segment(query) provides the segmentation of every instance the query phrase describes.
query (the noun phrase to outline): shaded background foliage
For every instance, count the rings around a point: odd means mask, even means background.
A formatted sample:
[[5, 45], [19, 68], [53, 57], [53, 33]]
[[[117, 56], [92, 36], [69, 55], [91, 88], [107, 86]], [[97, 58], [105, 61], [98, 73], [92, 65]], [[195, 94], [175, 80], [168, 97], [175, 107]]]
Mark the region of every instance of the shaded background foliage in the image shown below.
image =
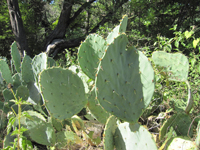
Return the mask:
[[[200, 5], [198, 0], [190, 1], [189, 0], [183, 1], [177, 0], [173, 1], [169, 0], [153, 0], [149, 1], [143, 0], [133, 0], [129, 1], [123, 0], [99, 0], [91, 3], [89, 7], [84, 7], [83, 11], [73, 20], [69, 20], [64, 39], [78, 39], [82, 40], [90, 33], [105, 33], [118, 24], [122, 15], [128, 14], [129, 18], [128, 34], [131, 42], [138, 47], [151, 46], [157, 39], [158, 35], [164, 36], [168, 38], [174, 37], [174, 30], [168, 30], [177, 24], [176, 30], [184, 32], [184, 31], [189, 30], [192, 25], [196, 27], [195, 37], [199, 37], [199, 33], [198, 26], [200, 22]], [[29, 48], [30, 48], [32, 57], [33, 56], [45, 50], [43, 48], [47, 38], [57, 26], [64, 2], [69, 2], [71, 1], [57, 0], [43, 0], [45, 1], [37, 0], [19, 0], [18, 2], [27, 38]], [[5, 1], [1, 1], [0, 10], [1, 15], [0, 18], [0, 48], [1, 56], [9, 57], [9, 48], [14, 39], [11, 27], [7, 4]], [[75, 16], [78, 10], [85, 4], [86, 0], [74, 0], [69, 3], [72, 7], [71, 13], [70, 15], [71, 19]], [[65, 49], [63, 46], [58, 53], [62, 53]]]

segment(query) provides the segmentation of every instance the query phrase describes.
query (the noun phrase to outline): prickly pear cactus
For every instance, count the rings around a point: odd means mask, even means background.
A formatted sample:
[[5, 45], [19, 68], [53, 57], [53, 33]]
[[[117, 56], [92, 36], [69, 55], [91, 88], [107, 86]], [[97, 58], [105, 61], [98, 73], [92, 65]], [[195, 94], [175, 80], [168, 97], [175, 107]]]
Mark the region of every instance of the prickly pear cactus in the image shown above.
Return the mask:
[[53, 127], [51, 123], [48, 123], [44, 121], [43, 117], [40, 116], [42, 115], [36, 112], [28, 111], [27, 112], [30, 117], [28, 118], [26, 118], [26, 123], [29, 135], [32, 140], [40, 144], [46, 145], [49, 146], [53, 146], [55, 143], [55, 132]]
[[13, 141], [14, 143], [15, 138], [17, 138], [17, 135], [12, 135], [12, 133], [8, 133], [10, 134], [6, 135], [3, 141], [3, 148], [5, 148], [9, 146], [13, 146]]
[[52, 117], [49, 117], [48, 120], [48, 122], [52, 124], [57, 131], [61, 131], [63, 127], [62, 122], [63, 121], [60, 121]]
[[88, 81], [90, 78], [85, 74], [83, 72], [80, 67], [81, 66], [71, 65], [68, 69], [72, 71], [79, 76], [82, 80], [85, 88], [85, 92], [88, 93], [90, 91], [89, 88]]
[[175, 137], [168, 141], [165, 147], [167, 147], [167, 150], [197, 150], [197, 148], [195, 144], [187, 137]]
[[48, 57], [47, 60], [47, 66], [50, 67], [56, 66], [56, 63], [54, 59], [50, 57]]
[[50, 68], [45, 70], [41, 72], [39, 80], [40, 88], [42, 92], [43, 101], [49, 113], [50, 114], [54, 117], [60, 120], [63, 120], [71, 117], [81, 111], [82, 108], [86, 105], [87, 101], [85, 95], [85, 93], [83, 83], [81, 79], [75, 74], [72, 71], [64, 69], [58, 67], [56, 68]]
[[21, 85], [21, 86], [18, 87], [16, 92], [16, 96], [18, 99], [22, 98], [22, 100], [27, 100], [29, 96], [29, 91], [27, 87]]
[[21, 57], [19, 51], [17, 47], [17, 43], [16, 42], [12, 42], [14, 43], [11, 45], [11, 54], [14, 65], [17, 72], [21, 72]]
[[161, 142], [164, 138], [166, 134], [171, 127], [173, 127], [178, 137], [179, 136], [187, 136], [188, 134], [188, 130], [189, 132], [189, 136], [192, 137], [193, 133], [193, 126], [190, 126], [192, 121], [191, 120], [190, 116], [184, 113], [177, 113], [179, 114], [174, 114], [173, 116], [166, 120], [160, 130], [159, 135], [159, 139]]
[[101, 123], [106, 124], [108, 117], [109, 119], [110, 114], [107, 112], [102, 107], [99, 103], [97, 99], [96, 100], [95, 90], [92, 90], [88, 97], [88, 105], [87, 103], [88, 108], [93, 116]]
[[80, 45], [78, 53], [78, 58], [80, 65], [81, 68], [85, 74], [89, 77], [94, 80], [95, 78], [95, 73], [96, 75], [98, 65], [105, 51], [107, 44], [105, 40], [100, 36], [96, 34], [93, 34], [89, 35], [81, 45]]
[[7, 83], [8, 84], [9, 83], [13, 84], [13, 80], [12, 77], [11, 72], [8, 65], [5, 60], [1, 59], [0, 60], [0, 71], [2, 76]]
[[40, 72], [41, 72], [45, 69], [47, 68], [47, 57], [46, 53], [40, 53], [40, 54], [35, 56], [32, 61], [32, 68], [34, 75], [35, 81], [38, 82], [38, 77]]
[[15, 91], [18, 87], [22, 85], [21, 76], [21, 74], [19, 73], [17, 73], [12, 76], [13, 81], [13, 85], [12, 89]]
[[115, 133], [116, 127], [117, 129], [116, 117], [112, 115], [112, 116], [109, 117], [106, 124], [103, 135], [104, 147], [105, 150], [113, 150], [114, 148], [114, 138], [113, 138]]
[[119, 124], [115, 132], [114, 138], [114, 142], [115, 144], [116, 150], [157, 150], [157, 147], [155, 141], [154, 141], [152, 136], [148, 131], [147, 129], [146, 129], [142, 126], [137, 123], [133, 124], [131, 124], [127, 122]]
[[26, 83], [32, 82], [36, 81], [34, 79], [34, 76], [32, 68], [32, 59], [27, 55], [25, 55], [22, 62], [21, 71], [22, 80]]
[[166, 75], [169, 80], [178, 81], [186, 81], [188, 76], [189, 67], [189, 63], [187, 57], [180, 53], [171, 54], [163, 51], [155, 51], [154, 53], [153, 51], [152, 57], [154, 62], [160, 69], [160, 71], [166, 73]]
[[27, 85], [28, 90], [29, 88], [29, 93], [28, 102], [29, 102], [35, 106], [37, 103], [38, 105], [41, 99], [41, 93], [40, 93], [38, 88], [36, 82], [29, 82]]
[[128, 16], [126, 15], [125, 14], [122, 18], [122, 19], [119, 25], [115, 27], [111, 33], [110, 32], [106, 39], [107, 43], [110, 44], [112, 43], [117, 36], [121, 33], [125, 32], [126, 30], [128, 20]]
[[7, 102], [12, 99], [15, 99], [12, 92], [8, 89], [4, 89], [2, 93], [3, 93], [3, 95], [5, 102]]
[[196, 144], [200, 149], [200, 122], [199, 120], [197, 127], [196, 132], [197, 130], [197, 136], [195, 142], [196, 140]]
[[126, 47], [128, 40], [125, 34], [120, 34], [114, 41], [114, 43], [110, 44], [105, 55], [101, 61], [95, 82], [96, 84], [96, 94], [99, 101], [102, 106], [105, 110], [118, 117], [126, 121], [131, 122], [136, 122], [150, 102], [154, 91], [154, 72], [150, 62], [149, 62], [147, 58], [144, 54], [133, 47], [131, 47], [126, 51]]

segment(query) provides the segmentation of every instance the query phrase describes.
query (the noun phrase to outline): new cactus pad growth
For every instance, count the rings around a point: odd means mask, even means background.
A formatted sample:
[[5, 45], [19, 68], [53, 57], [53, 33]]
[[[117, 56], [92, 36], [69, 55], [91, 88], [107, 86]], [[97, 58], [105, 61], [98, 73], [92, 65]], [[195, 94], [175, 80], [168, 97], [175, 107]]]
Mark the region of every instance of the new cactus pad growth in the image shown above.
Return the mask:
[[126, 48], [128, 40], [125, 34], [120, 34], [114, 41], [114, 43], [110, 44], [105, 55], [101, 61], [97, 75], [96, 80], [96, 94], [99, 101], [102, 106], [105, 110], [118, 117], [126, 121], [131, 122], [136, 122], [141, 115], [144, 110], [149, 104], [154, 91], [154, 72], [150, 62], [149, 62], [147, 58], [143, 53], [132, 47], [130, 47], [127, 51]]
[[60, 68], [50, 68], [41, 72], [39, 81], [40, 85], [40, 89], [41, 89], [43, 97], [43, 101], [47, 109], [52, 116], [60, 120], [63, 120], [71, 117], [81, 111], [82, 108], [86, 105], [87, 101], [85, 96], [85, 92], [83, 83], [81, 79], [75, 74], [72, 71]]

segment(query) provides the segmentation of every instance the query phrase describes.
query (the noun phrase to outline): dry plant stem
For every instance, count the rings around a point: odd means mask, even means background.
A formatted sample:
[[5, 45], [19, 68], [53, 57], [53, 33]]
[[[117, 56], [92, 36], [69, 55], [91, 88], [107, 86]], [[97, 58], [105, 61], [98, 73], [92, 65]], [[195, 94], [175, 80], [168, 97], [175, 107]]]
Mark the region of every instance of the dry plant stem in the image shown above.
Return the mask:
[[191, 110], [193, 105], [193, 101], [192, 97], [191, 88], [189, 83], [187, 79], [185, 82], [186, 82], [188, 89], [188, 102], [185, 110], [186, 114], [189, 114], [190, 110]]

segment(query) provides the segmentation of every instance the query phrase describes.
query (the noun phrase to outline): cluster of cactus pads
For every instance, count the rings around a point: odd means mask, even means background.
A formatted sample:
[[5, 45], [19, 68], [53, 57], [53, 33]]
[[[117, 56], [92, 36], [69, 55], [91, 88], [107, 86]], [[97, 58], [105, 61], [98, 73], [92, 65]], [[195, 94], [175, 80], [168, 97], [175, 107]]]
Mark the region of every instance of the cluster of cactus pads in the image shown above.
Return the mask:
[[[105, 40], [98, 35], [94, 34], [88, 36], [84, 42], [80, 45], [78, 54], [80, 66], [84, 73], [95, 80], [95, 86], [92, 90], [88, 105], [91, 112], [98, 119], [103, 122], [102, 117], [102, 113], [106, 117], [110, 116], [107, 120], [104, 135], [104, 148], [108, 150], [116, 148], [117, 149], [136, 149], [140, 148], [151, 149], [157, 149], [156, 145], [151, 135], [147, 130], [137, 123], [139, 118], [150, 102], [154, 92], [154, 72], [150, 62], [144, 54], [133, 47], [127, 47], [128, 43], [127, 37], [125, 33], [127, 24], [128, 17], [124, 16], [119, 26], [116, 27], [108, 36]], [[146, 143], [140, 141], [145, 137], [146, 139]], [[120, 123], [119, 119], [120, 119], [126, 122]], [[96, 108], [92, 107], [95, 103]], [[99, 114], [94, 111], [102, 112]]]
[[[105, 129], [103, 134], [104, 150], [113, 150], [114, 148], [122, 150], [143, 149], [147, 149], [156, 150], [157, 148], [152, 136], [148, 130], [137, 122], [151, 101], [154, 91], [154, 71], [149, 60], [144, 54], [133, 47], [128, 47], [128, 39], [125, 33], [128, 19], [126, 15], [122, 18], [121, 23], [110, 33], [106, 39], [96, 34], [90, 34], [81, 44], [79, 48], [78, 55], [79, 66], [72, 66], [66, 69], [56, 66], [55, 61], [44, 53], [39, 54], [32, 59], [26, 54], [21, 63], [21, 57], [17, 49], [16, 43], [12, 43], [11, 50], [12, 59], [15, 67], [14, 74], [10, 71], [8, 64], [4, 60], [0, 60], [0, 69], [2, 76], [7, 84], [13, 84], [12, 88], [17, 97], [29, 102], [33, 105], [22, 106], [22, 111], [26, 111], [30, 118], [21, 117], [21, 124], [29, 130], [24, 133], [28, 138], [38, 143], [49, 146], [54, 146], [55, 144], [60, 148], [66, 145], [73, 139], [78, 139], [78, 136], [74, 134], [77, 130], [74, 124], [77, 124], [84, 132], [84, 123], [80, 120], [73, 116], [80, 112], [83, 108], [87, 107], [87, 109], [96, 120], [105, 125]], [[174, 62], [183, 66], [177, 71], [173, 64], [166, 63], [163, 59], [172, 60], [171, 55], [166, 54], [166, 59], [162, 53], [164, 52], [154, 53], [153, 57], [155, 64], [160, 64], [165, 71], [172, 74], [172, 79], [182, 81], [187, 79], [187, 70], [188, 66], [184, 67], [187, 63], [187, 60], [181, 55], [175, 55], [177, 61], [181, 58], [181, 62]], [[10, 106], [17, 111], [16, 106], [8, 100], [14, 99], [14, 95], [8, 88], [3, 91], [5, 102], [0, 102], [1, 109], [7, 113]], [[163, 140], [169, 126], [175, 128], [178, 124], [185, 123], [185, 127], [189, 127], [188, 123], [181, 120], [176, 120], [178, 115], [170, 119], [173, 121], [167, 123], [162, 127], [160, 140]], [[10, 145], [9, 141], [13, 138], [9, 133], [4, 140], [4, 147]], [[166, 142], [170, 148], [170, 141], [173, 145], [175, 141], [171, 139]], [[88, 79], [92, 80], [93, 86], [88, 85]], [[184, 129], [180, 129], [180, 135], [185, 134]], [[187, 114], [178, 117], [188, 118]], [[73, 132], [66, 129], [68, 126]], [[80, 69], [79, 74], [75, 71]], [[17, 122], [13, 127], [17, 127]], [[196, 143], [199, 143], [199, 137]]]

